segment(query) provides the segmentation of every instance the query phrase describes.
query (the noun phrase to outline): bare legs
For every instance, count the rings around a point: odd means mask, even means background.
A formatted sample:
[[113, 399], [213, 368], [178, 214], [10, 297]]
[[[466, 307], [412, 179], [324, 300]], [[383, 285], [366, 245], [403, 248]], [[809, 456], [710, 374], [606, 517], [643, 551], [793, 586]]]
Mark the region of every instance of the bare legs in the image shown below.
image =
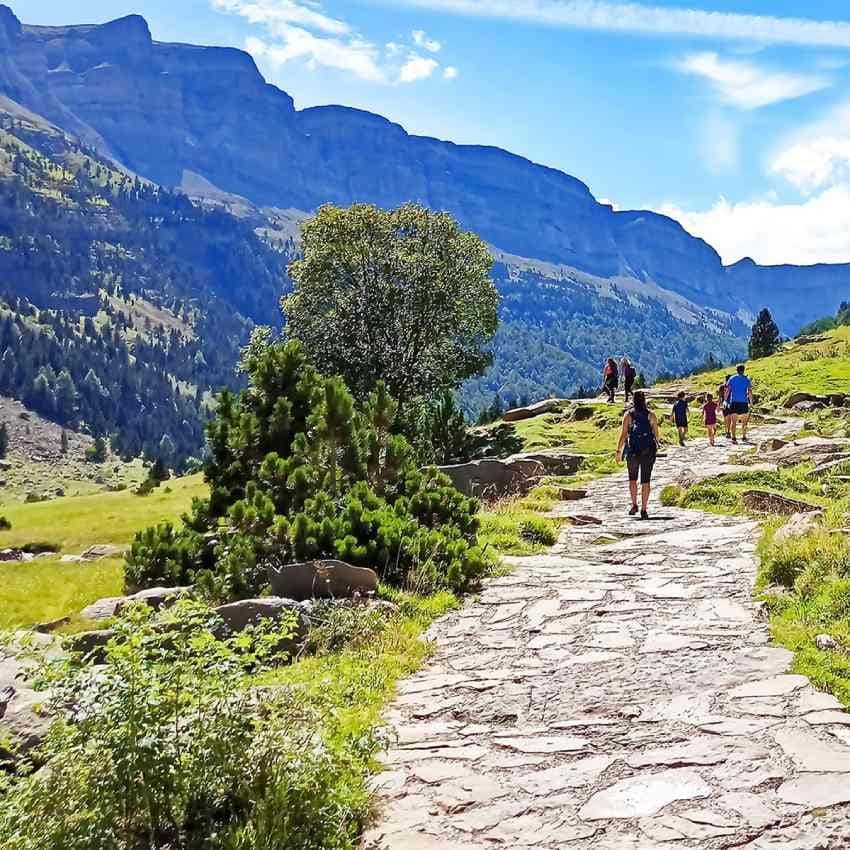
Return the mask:
[[[641, 508], [643, 511], [647, 511], [651, 488], [651, 483], [641, 483]], [[638, 501], [637, 493], [638, 489], [638, 481], [629, 481], [629, 487], [632, 505], [637, 507]]]

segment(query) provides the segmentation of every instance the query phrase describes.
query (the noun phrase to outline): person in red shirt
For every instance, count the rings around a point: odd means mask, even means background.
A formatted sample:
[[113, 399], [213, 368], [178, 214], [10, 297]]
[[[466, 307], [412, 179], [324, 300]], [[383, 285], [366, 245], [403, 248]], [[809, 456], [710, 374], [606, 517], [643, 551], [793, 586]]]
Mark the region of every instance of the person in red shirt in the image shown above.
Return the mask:
[[715, 446], [715, 441], [717, 425], [717, 421], [718, 403], [707, 393], [704, 397], [703, 415], [704, 423], [707, 429], [710, 446]]

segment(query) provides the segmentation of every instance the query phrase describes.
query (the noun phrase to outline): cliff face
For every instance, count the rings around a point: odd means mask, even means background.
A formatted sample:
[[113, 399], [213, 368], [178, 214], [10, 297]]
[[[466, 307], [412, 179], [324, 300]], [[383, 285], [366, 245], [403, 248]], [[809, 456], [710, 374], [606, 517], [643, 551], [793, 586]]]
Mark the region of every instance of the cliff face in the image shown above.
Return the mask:
[[[155, 43], [143, 18], [133, 16], [99, 26], [51, 27], [22, 26], [8, 8], [0, 5], [0, 92], [52, 121], [142, 175], [167, 186], [180, 186], [185, 172], [194, 172], [220, 189], [260, 204], [309, 211], [326, 202], [345, 204], [363, 200], [390, 207], [410, 200], [448, 211], [495, 246], [511, 254], [563, 264], [603, 277], [625, 275], [653, 282], [704, 305], [753, 312], [765, 304], [765, 278], [727, 272], [713, 248], [686, 233], [677, 222], [650, 212], [617, 213], [598, 203], [580, 180], [495, 148], [464, 146], [409, 135], [399, 126], [371, 113], [335, 106], [295, 111], [291, 97], [265, 82], [250, 56], [238, 50]], [[835, 277], [801, 270], [792, 284], [807, 290], [803, 307], [783, 301], [777, 317], [786, 324], [835, 310]]]

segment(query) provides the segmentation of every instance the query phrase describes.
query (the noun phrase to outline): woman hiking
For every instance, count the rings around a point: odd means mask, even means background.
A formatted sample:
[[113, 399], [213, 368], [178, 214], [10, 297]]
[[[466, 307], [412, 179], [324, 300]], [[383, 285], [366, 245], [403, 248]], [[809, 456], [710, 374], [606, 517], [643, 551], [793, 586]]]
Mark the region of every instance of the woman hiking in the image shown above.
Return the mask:
[[634, 393], [633, 406], [624, 416], [618, 443], [616, 456], [618, 463], [625, 459], [627, 463], [631, 501], [630, 517], [638, 513], [637, 485], [640, 477], [641, 491], [641, 501], [640, 516], [642, 520], [649, 520], [648, 507], [652, 472], [656, 458], [660, 438], [657, 416], [648, 409], [645, 393], [639, 390]]
[[619, 383], [619, 377], [618, 368], [615, 360], [609, 357], [603, 369], [603, 384], [604, 388], [608, 394], [608, 403], [614, 403], [616, 393]]
[[633, 394], [633, 389], [637, 374], [635, 369], [628, 358], [624, 357], [621, 363], [621, 372], [624, 381], [625, 397], [625, 402], [628, 404], [630, 396]]

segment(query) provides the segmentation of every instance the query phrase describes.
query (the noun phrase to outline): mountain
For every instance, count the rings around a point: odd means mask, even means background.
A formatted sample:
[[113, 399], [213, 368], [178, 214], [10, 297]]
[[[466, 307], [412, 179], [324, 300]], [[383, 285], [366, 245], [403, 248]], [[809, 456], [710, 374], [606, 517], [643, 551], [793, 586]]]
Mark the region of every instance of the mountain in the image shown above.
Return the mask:
[[[803, 322], [834, 311], [848, 272], [847, 267], [765, 269], [747, 262], [724, 268], [717, 252], [669, 218], [647, 211], [620, 212], [597, 202], [586, 185], [575, 178], [495, 148], [459, 145], [407, 134], [403, 128], [377, 115], [336, 105], [297, 111], [290, 96], [265, 82], [251, 57], [240, 50], [155, 42], [143, 17], [131, 16], [102, 25], [47, 27], [22, 25], [9, 8], [0, 6], [0, 91], [137, 173], [165, 187], [178, 188], [200, 176], [214, 190], [246, 198], [258, 205], [310, 212], [326, 201], [346, 205], [359, 200], [390, 207], [411, 200], [449, 211], [497, 248], [512, 255], [564, 265], [601, 278], [625, 276], [652, 283], [700, 304], [749, 317], [767, 303], [786, 332], [793, 331]], [[783, 290], [771, 304], [778, 282]]]

